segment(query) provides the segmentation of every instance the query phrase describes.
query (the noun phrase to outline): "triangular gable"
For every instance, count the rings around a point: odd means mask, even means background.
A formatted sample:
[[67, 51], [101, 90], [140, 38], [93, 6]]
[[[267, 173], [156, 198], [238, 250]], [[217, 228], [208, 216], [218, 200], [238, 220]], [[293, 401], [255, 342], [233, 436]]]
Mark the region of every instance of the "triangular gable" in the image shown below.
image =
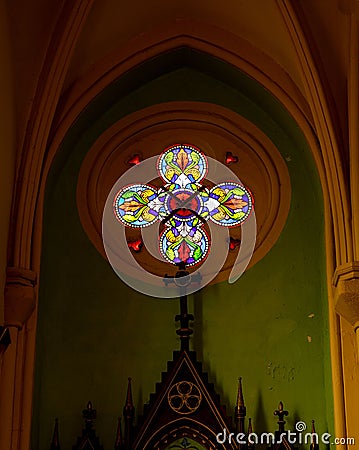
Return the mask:
[[283, 436], [280, 443], [277, 443], [272, 446], [271, 449], [276, 450], [292, 450], [294, 449], [293, 445], [290, 444], [285, 436]]
[[137, 430], [135, 442], [133, 446], [133, 450], [144, 450], [148, 448], [164, 448], [159, 445], [159, 440], [163, 443], [184, 436], [190, 437], [197, 436], [198, 441], [207, 441], [207, 448], [226, 448], [230, 449], [235, 447], [229, 444], [218, 445], [215, 435], [231, 428], [230, 419], [226, 416], [225, 409], [220, 403], [220, 397], [215, 392], [212, 384], [208, 382], [208, 375], [202, 371], [201, 364], [196, 359], [195, 352], [180, 351], [182, 352], [174, 352], [174, 360], [168, 364], [168, 371], [162, 374], [162, 382], [156, 385], [156, 394], [151, 394], [150, 401], [145, 407], [144, 416], [141, 424]]
[[93, 432], [89, 435], [85, 435], [79, 438], [75, 446], [73, 446], [73, 450], [103, 450], [103, 447], [100, 445], [99, 440], [96, 436], [94, 432]]

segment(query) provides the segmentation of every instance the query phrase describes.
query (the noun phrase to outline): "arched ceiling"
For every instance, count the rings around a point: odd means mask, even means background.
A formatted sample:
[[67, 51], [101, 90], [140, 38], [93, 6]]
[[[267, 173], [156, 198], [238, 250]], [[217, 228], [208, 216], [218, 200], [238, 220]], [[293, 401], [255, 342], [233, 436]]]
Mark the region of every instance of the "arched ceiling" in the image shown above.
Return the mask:
[[[25, 0], [16, 0], [7, 4], [12, 51], [12, 67], [14, 75], [18, 157], [16, 171], [17, 180], [36, 178], [36, 183], [43, 178], [44, 156], [48, 154], [52, 139], [63, 113], [63, 105], [73, 108], [68, 101], [74, 91], [90, 90], [89, 80], [101, 90], [114, 80], [106, 77], [113, 68], [112, 75], [116, 75], [116, 65], [126, 72], [126, 63], [131, 59], [145, 61], [149, 58], [147, 42], [152, 40], [152, 46], [177, 36], [181, 36], [181, 27], [186, 24], [186, 31], [181, 37], [194, 36], [200, 27], [202, 33], [194, 38], [199, 44], [211, 42], [217, 55], [227, 51], [230, 55], [229, 63], [235, 65], [234, 58], [243, 58], [245, 72], [273, 93], [287, 107], [287, 99], [297, 108], [299, 113], [304, 112], [307, 130], [314, 133], [314, 147], [318, 141], [316, 161], [319, 172], [323, 174], [322, 167], [334, 175], [329, 184], [341, 185], [337, 209], [348, 216], [348, 193], [343, 181], [348, 174], [348, 147], [349, 137], [354, 143], [357, 135], [349, 131], [347, 115], [350, 108], [352, 123], [356, 123], [357, 104], [349, 98], [347, 78], [355, 88], [355, 28], [357, 21], [358, 1], [316, 0], [311, 1], [273, 0], [206, 2], [166, 2], [158, 0], [142, 3], [140, 7], [133, 1], [122, 7], [114, 0], [77, 0], [57, 2], [55, 8], [47, 2], [37, 0], [29, 7]], [[20, 184], [20, 197], [25, 206], [31, 204], [29, 216], [30, 222], [35, 206], [36, 192]], [[24, 259], [20, 266], [28, 266], [30, 252], [16, 249], [14, 259]], [[350, 241], [351, 228], [335, 218], [334, 225], [337, 234], [342, 228]], [[19, 207], [20, 212], [15, 234], [27, 230], [22, 213], [26, 208]], [[345, 243], [336, 250], [342, 260], [350, 259], [351, 251]], [[31, 233], [26, 234], [26, 250], [31, 247]], [[173, 36], [167, 34], [171, 24], [175, 24]], [[255, 53], [255, 63], [247, 57]], [[167, 31], [163, 33], [162, 40], [160, 34], [167, 26]], [[284, 95], [279, 97], [280, 89]]]
[[106, 0], [95, 3], [80, 37], [70, 66], [65, 84], [65, 88], [82, 74], [93, 64], [104, 56], [142, 33], [146, 33], [170, 26], [171, 22], [181, 20], [190, 20], [215, 26], [247, 40], [253, 45], [271, 57], [289, 73], [296, 82], [300, 85], [294, 49], [279, 10], [274, 1], [255, 0], [251, 1], [225, 0], [220, 3], [215, 0], [184, 1], [178, 0], [167, 2], [160, 0], [139, 3], [135, 2], [129, 3], [125, 7], [116, 0]]
[[[280, 0], [224, 0], [220, 2], [214, 0], [204, 1], [174, 0], [170, 2], [162, 0], [153, 0], [145, 2], [129, 2], [125, 4], [116, 0], [94, 0], [90, 11], [75, 47], [71, 62], [67, 71], [63, 87], [63, 92], [76, 80], [80, 78], [92, 65], [137, 36], [167, 27], [175, 21], [188, 20], [212, 25], [246, 40], [273, 60], [286, 71], [299, 88], [303, 89], [300, 63], [279, 6]], [[42, 0], [36, 0], [30, 3], [26, 0], [13, 0], [7, 2], [9, 26], [12, 50], [12, 66], [16, 89], [14, 93], [17, 113], [18, 137], [21, 142], [30, 111], [49, 44], [58, 23], [61, 12], [72, 7], [74, 3], [63, 0], [55, 3]], [[359, 10], [357, 0], [306, 0], [299, 2], [292, 2], [301, 24], [304, 28], [322, 75], [327, 78], [327, 87], [331, 92], [337, 107], [343, 134], [346, 135], [346, 81], [348, 69], [350, 30], [350, 13]]]
[[[63, 105], [73, 108], [68, 100], [74, 91], [89, 93], [91, 84], [99, 88], [98, 93], [113, 81], [108, 75], [117, 75], [119, 65], [123, 71], [129, 70], [127, 62], [145, 61], [151, 56], [148, 49], [180, 36], [180, 46], [188, 47], [188, 36], [193, 37], [199, 45], [211, 43], [216, 57], [226, 52], [230, 55], [228, 62], [234, 66], [236, 58], [242, 59], [245, 67], [241, 69], [268, 89], [288, 108], [288, 100], [301, 115], [304, 111], [307, 131], [315, 134], [311, 145], [317, 146], [315, 159], [319, 172], [323, 174], [322, 167], [334, 175], [328, 184], [341, 185], [336, 208], [348, 217], [348, 193], [343, 181], [348, 176], [348, 142], [357, 140], [353, 131], [350, 136], [347, 116], [350, 109], [352, 123], [356, 123], [357, 105], [349, 96], [348, 78], [355, 91], [355, 29], [357, 21], [358, 2], [350, 0], [310, 1], [270, 0], [207, 2], [166, 2], [158, 0], [142, 3], [140, 7], [132, 1], [121, 8], [114, 0], [77, 0], [57, 2], [55, 9], [47, 2], [37, 0], [29, 7], [25, 0], [16, 0], [7, 3], [14, 78], [18, 157], [16, 171], [17, 180], [37, 178], [34, 187], [43, 178], [44, 156], [48, 154], [52, 138], [63, 116]], [[27, 229], [21, 211], [29, 212], [30, 223], [35, 206], [36, 191], [19, 184], [21, 202], [31, 208], [20, 207], [15, 235]], [[31, 233], [25, 233], [27, 245], [16, 249], [14, 259], [23, 259], [21, 266], [28, 266], [31, 243]], [[342, 228], [350, 241], [350, 226], [335, 217], [334, 227], [337, 234]], [[351, 251], [345, 243], [336, 249], [342, 260], [350, 259]]]

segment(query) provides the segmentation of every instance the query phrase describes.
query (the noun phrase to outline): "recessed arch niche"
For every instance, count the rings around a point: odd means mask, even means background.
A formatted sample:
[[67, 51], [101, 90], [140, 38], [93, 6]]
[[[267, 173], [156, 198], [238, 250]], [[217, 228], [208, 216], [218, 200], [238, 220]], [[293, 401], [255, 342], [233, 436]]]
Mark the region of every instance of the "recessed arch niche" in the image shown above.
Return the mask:
[[[226, 153], [229, 152], [238, 157], [238, 162], [230, 164], [230, 168], [251, 191], [254, 197], [257, 223], [257, 235], [255, 251], [249, 264], [249, 268], [263, 258], [276, 242], [284, 226], [289, 210], [291, 193], [290, 180], [286, 164], [273, 142], [257, 127], [242, 116], [218, 105], [200, 102], [172, 102], [150, 107], [132, 114], [117, 122], [100, 136], [91, 148], [82, 163], [77, 186], [77, 203], [82, 226], [97, 250], [106, 258], [102, 241], [102, 214], [107, 197], [113, 185], [124, 172], [131, 167], [130, 161], [133, 155], [140, 155], [142, 159], [157, 155], [173, 143], [190, 143], [195, 145], [207, 155], [225, 164]], [[168, 265], [154, 258], [143, 248], [139, 254], [133, 254], [141, 266], [160, 277], [168, 270]], [[238, 253], [238, 247], [229, 253], [226, 261], [215, 281], [222, 281], [228, 278]], [[127, 235], [129, 242], [140, 238], [139, 230], [128, 229]], [[241, 240], [241, 227], [231, 229], [231, 237], [237, 241]]]
[[[106, 448], [111, 446], [113, 429], [130, 374], [134, 379], [134, 399], [147, 399], [173, 349], [177, 346], [172, 317], [177, 313], [178, 304], [143, 297], [123, 285], [85, 233], [78, 214], [78, 191], [79, 175], [89, 152], [99, 143], [101, 148], [113, 134], [113, 129], [103, 142], [108, 130], [120, 123], [123, 132], [125, 122], [149, 108], [165, 109], [174, 102], [190, 102], [193, 117], [196, 110], [206, 110], [207, 122], [211, 122], [210, 103], [244, 118], [235, 120], [236, 128], [247, 132], [250, 128], [243, 125], [246, 119], [264, 137], [264, 148], [277, 148], [281, 155], [281, 162], [287, 166], [291, 181], [291, 203], [287, 220], [278, 240], [268, 253], [242, 277], [240, 284], [217, 283], [204, 289], [202, 325], [198, 315], [194, 345], [220, 387], [226, 403], [231, 406], [236, 395], [236, 381], [239, 374], [248, 382], [246, 401], [258, 429], [273, 421], [273, 405], [278, 404], [278, 395], [301, 417], [318, 418], [318, 429], [324, 429], [331, 424], [331, 389], [322, 381], [331, 376], [327, 353], [328, 339], [324, 334], [327, 324], [325, 277], [323, 201], [319, 179], [307, 141], [292, 116], [267, 90], [234, 67], [207, 54], [193, 64], [189, 57], [167, 65], [172, 55], [160, 55], [124, 74], [86, 101], [69, 122], [59, 120], [49, 152], [56, 153], [47, 181], [44, 205], [36, 371], [35, 382], [33, 437], [34, 448], [46, 448], [54, 416], [69, 425], [80, 405], [90, 397], [104, 421], [98, 421], [97, 430]], [[74, 438], [70, 428], [63, 427], [61, 445], [71, 447]], [[100, 193], [99, 197], [88, 201], [91, 206], [101, 207], [101, 195], [95, 177], [90, 191]], [[217, 147], [198, 141], [211, 156], [215, 156]], [[308, 313], [315, 313], [316, 320], [308, 319]], [[147, 342], [151, 342], [151, 353], [146, 350]], [[97, 217], [102, 211], [89, 211]], [[201, 107], [193, 108], [193, 103], [202, 103]], [[249, 140], [241, 136], [244, 146]], [[179, 54], [192, 53], [191, 48]], [[83, 371], [92, 375], [85, 379]], [[306, 339], [310, 332], [311, 343]]]

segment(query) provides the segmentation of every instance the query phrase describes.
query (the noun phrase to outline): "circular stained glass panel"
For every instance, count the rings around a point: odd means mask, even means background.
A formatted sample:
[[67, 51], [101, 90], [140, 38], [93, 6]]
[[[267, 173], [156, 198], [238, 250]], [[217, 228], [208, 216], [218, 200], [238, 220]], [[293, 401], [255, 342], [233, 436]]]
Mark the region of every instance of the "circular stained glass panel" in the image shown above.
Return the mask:
[[173, 264], [177, 264], [183, 262], [188, 266], [192, 266], [197, 264], [204, 260], [208, 254], [209, 246], [209, 239], [205, 230], [199, 228], [193, 225], [189, 222], [183, 222], [177, 227], [165, 228], [161, 234], [159, 243], [160, 251], [164, 258], [169, 262]]
[[153, 188], [147, 185], [135, 184], [126, 187], [122, 189], [116, 194], [113, 206], [116, 218], [122, 223], [127, 226], [136, 228], [151, 225], [165, 209], [162, 201], [160, 200], [164, 197], [158, 195], [157, 191]]
[[173, 183], [177, 185], [181, 188], [185, 188], [202, 180], [206, 176], [208, 168], [207, 160], [204, 154], [200, 150], [193, 146], [185, 144], [177, 144], [166, 149], [159, 158], [157, 166], [161, 178], [168, 183]]
[[226, 182], [219, 184], [210, 190], [209, 199], [212, 203], [212, 207], [209, 213], [210, 217], [216, 224], [227, 227], [234, 227], [243, 223], [249, 216], [253, 208], [253, 200], [250, 191], [240, 184], [231, 182]]

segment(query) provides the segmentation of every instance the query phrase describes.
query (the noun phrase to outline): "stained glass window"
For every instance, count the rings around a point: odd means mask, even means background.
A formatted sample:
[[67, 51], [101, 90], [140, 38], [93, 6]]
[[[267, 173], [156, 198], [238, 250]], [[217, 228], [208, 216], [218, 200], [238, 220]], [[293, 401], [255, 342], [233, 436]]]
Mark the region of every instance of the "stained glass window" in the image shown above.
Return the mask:
[[165, 450], [176, 450], [180, 449], [195, 450], [205, 450], [205, 447], [200, 444], [197, 442], [189, 438], [185, 437], [186, 438], [181, 438], [172, 443], [165, 448]]
[[159, 157], [157, 163], [157, 170], [165, 186], [158, 188], [142, 184], [135, 184], [122, 188], [114, 198], [114, 212], [117, 219], [125, 226], [139, 228], [149, 226], [158, 220], [162, 221], [164, 228], [159, 237], [159, 247], [161, 255], [169, 262], [175, 264], [183, 261], [188, 267], [204, 261], [210, 250], [210, 239], [203, 225], [210, 220], [222, 227], [233, 227], [241, 225], [251, 213], [253, 202], [252, 196], [248, 189], [239, 183], [229, 182], [223, 182], [209, 189], [199, 183], [207, 176], [208, 164], [206, 156], [197, 148], [191, 145], [179, 144], [167, 148]]

